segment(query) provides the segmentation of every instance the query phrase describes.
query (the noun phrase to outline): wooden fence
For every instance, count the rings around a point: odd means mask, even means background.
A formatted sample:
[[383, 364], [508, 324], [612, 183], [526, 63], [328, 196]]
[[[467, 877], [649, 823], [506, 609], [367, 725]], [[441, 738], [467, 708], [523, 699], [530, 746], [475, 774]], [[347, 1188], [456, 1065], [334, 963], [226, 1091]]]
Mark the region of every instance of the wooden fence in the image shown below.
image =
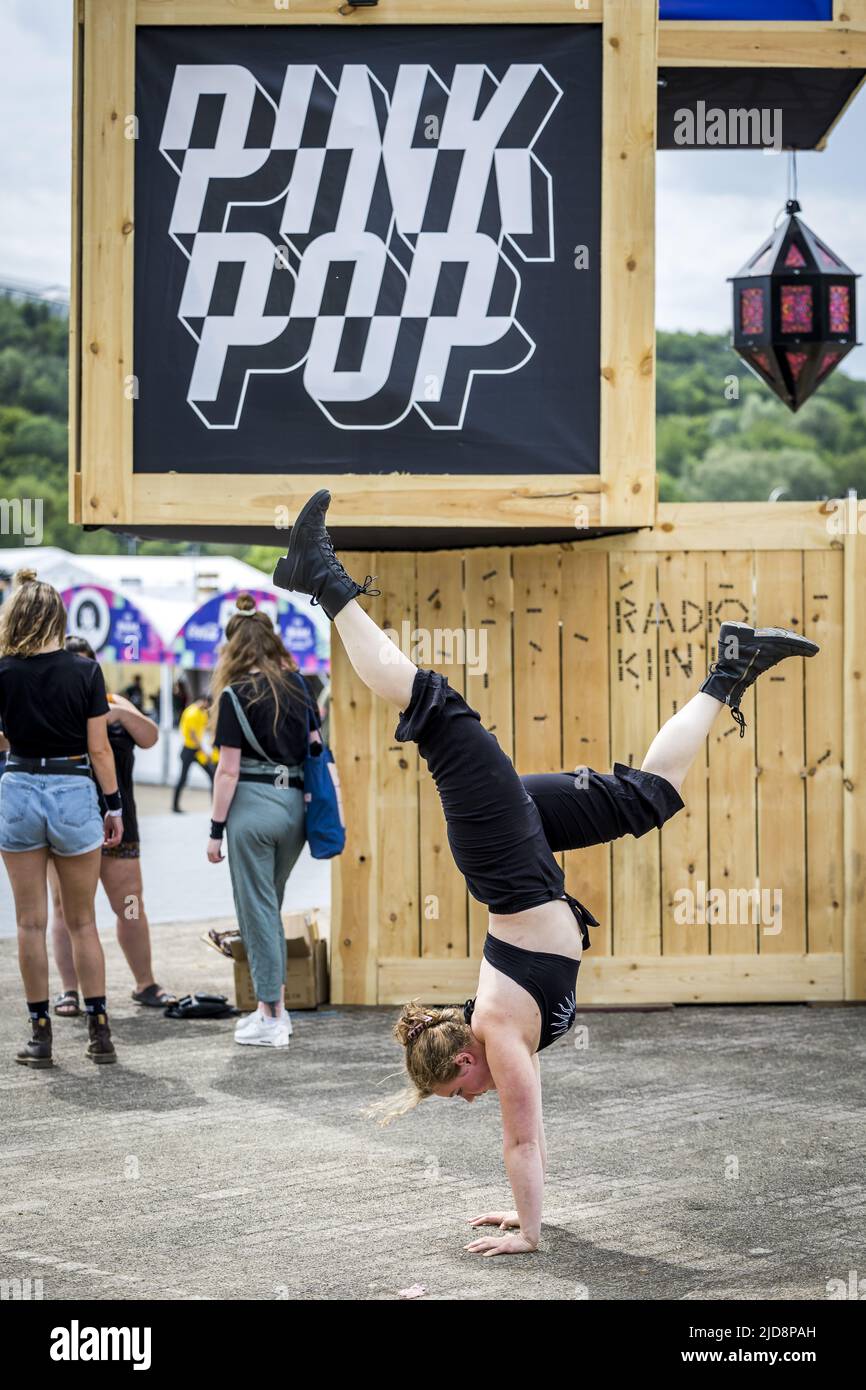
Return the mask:
[[[837, 535], [819, 505], [661, 507], [655, 530], [561, 546], [471, 549], [463, 552], [352, 554], [347, 568], [377, 574], [382, 594], [368, 609], [420, 664], [435, 665], [466, 696], [523, 773], [640, 763], [656, 729], [698, 689], [722, 620], [760, 621], [803, 631], [822, 646], [818, 659], [785, 663], [759, 682], [744, 699], [745, 739], [725, 712], [683, 787], [686, 807], [662, 832], [565, 855], [567, 885], [601, 920], [580, 977], [584, 1002], [819, 1000], [866, 997], [864, 718], [861, 673], [866, 635], [866, 537]], [[348, 850], [334, 868], [333, 993], [338, 1002], [394, 1003], [417, 994], [429, 1001], [462, 999], [474, 990], [487, 910], [470, 898], [450, 856], [435, 788], [413, 745], [395, 743], [396, 712], [369, 696], [334, 640], [332, 725], [349, 825]]]

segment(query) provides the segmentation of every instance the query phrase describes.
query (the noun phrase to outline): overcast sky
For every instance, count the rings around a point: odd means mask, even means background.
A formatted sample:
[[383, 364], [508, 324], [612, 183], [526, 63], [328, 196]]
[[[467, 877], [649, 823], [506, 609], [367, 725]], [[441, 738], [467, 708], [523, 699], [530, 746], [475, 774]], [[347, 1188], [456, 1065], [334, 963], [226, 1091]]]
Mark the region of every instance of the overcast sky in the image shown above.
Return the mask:
[[[70, 233], [69, 207], [71, 72], [71, 5], [68, 0], [0, 0], [0, 275], [43, 283], [69, 285]], [[726, 281], [758, 246], [787, 197], [787, 155], [679, 150], [659, 154], [657, 186], [657, 323], [663, 329], [727, 331], [730, 318], [730, 289]], [[866, 91], [856, 99], [832, 135], [826, 152], [799, 155], [800, 194], [805, 220], [854, 268], [866, 270]], [[866, 378], [866, 346], [847, 358], [846, 369]]]

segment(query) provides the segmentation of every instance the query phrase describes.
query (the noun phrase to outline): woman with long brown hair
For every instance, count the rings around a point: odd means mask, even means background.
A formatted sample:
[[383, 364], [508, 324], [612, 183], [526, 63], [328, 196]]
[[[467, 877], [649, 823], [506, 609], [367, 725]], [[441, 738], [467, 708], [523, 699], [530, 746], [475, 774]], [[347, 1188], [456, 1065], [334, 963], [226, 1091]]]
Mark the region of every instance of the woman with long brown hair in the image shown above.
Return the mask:
[[215, 671], [213, 685], [215, 731], [214, 742], [221, 752], [214, 782], [211, 832], [206, 855], [213, 864], [222, 861], [222, 837], [227, 828], [230, 873], [237, 918], [258, 999], [258, 1009], [237, 1024], [234, 1041], [244, 1045], [287, 1047], [292, 1029], [284, 1004], [286, 949], [281, 913], [285, 885], [304, 844], [303, 765], [311, 728], [318, 728], [318, 715], [296, 663], [265, 614], [256, 610], [252, 595], [241, 593], [226, 627], [226, 640]]
[[[49, 852], [54, 857], [65, 919], [70, 932], [76, 972], [83, 991], [89, 1031], [88, 1058], [98, 1064], [116, 1061], [106, 1013], [104, 959], [96, 927], [94, 905], [103, 847], [119, 844], [123, 834], [121, 801], [107, 729], [108, 703], [100, 666], [64, 649], [67, 615], [59, 593], [28, 569], [16, 574], [16, 588], [0, 613], [0, 722], [10, 746], [6, 772], [0, 782], [0, 850], [11, 881], [16, 908], [20, 966], [33, 1034], [15, 1060], [24, 1065], [41, 1068], [53, 1065], [46, 939], [48, 914], [47, 871]], [[107, 810], [100, 812], [94, 776], [102, 790]]]

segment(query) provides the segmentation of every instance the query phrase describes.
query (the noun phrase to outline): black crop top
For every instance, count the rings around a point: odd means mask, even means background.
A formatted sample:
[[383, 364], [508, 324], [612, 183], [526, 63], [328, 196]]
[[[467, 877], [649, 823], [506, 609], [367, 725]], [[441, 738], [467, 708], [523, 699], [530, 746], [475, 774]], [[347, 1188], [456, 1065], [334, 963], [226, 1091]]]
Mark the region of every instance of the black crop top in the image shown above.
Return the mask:
[[[489, 964], [528, 991], [538, 1005], [541, 1016], [541, 1030], [537, 1051], [541, 1051], [568, 1032], [573, 1025], [576, 1013], [576, 987], [580, 961], [569, 957], [519, 948], [487, 933], [482, 953]], [[584, 950], [590, 947], [588, 925], [600, 925], [593, 915], [575, 899], [565, 896], [580, 925]], [[469, 999], [464, 1006], [464, 1020], [470, 1023], [476, 999]]]

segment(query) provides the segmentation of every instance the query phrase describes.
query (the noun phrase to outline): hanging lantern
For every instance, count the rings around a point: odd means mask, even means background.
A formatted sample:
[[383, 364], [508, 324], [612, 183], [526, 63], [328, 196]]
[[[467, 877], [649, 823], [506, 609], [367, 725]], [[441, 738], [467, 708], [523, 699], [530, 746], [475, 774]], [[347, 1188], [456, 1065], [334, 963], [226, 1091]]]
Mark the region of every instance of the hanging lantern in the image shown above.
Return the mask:
[[856, 345], [856, 275], [798, 216], [802, 208], [794, 195], [785, 205], [786, 218], [733, 278], [734, 310], [733, 346], [736, 352], [793, 412], [797, 411]]

